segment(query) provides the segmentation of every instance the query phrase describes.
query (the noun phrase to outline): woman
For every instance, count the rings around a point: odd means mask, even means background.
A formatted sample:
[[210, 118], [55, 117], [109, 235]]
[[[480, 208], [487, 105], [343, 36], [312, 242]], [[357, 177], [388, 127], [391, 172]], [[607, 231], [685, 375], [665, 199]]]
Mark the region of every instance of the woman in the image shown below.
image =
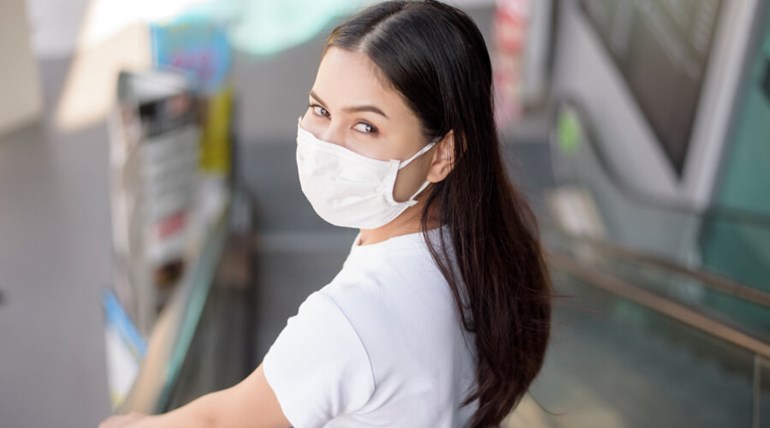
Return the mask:
[[298, 124], [297, 159], [301, 188], [318, 214], [332, 224], [361, 229], [341, 272], [326, 286], [309, 296], [289, 322], [254, 373], [233, 388], [207, 395], [178, 410], [158, 416], [131, 415], [109, 419], [102, 426], [344, 427], [374, 426], [413, 427], [496, 426], [516, 406], [541, 368], [550, 332], [550, 283], [530, 209], [506, 176], [493, 117], [490, 61], [481, 33], [462, 11], [435, 1], [390, 1], [370, 7], [336, 28], [328, 39], [306, 111]]

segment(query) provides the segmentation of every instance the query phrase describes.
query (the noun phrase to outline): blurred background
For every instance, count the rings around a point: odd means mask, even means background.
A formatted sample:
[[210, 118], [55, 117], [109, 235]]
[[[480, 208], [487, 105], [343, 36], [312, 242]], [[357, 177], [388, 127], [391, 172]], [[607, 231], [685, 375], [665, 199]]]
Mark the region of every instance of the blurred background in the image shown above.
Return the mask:
[[[273, 340], [307, 295], [334, 278], [357, 232], [329, 226], [316, 216], [299, 189], [295, 160], [296, 119], [303, 111], [328, 31], [372, 0], [2, 0], [0, 8], [0, 427], [93, 426], [113, 412], [166, 412], [206, 393], [233, 385], [257, 367]], [[486, 39], [493, 62], [498, 123], [510, 172], [536, 209], [556, 290], [552, 339], [544, 367], [523, 402], [505, 421], [510, 427], [770, 427], [770, 45], [770, 6], [763, 0], [453, 0], [475, 20]]]

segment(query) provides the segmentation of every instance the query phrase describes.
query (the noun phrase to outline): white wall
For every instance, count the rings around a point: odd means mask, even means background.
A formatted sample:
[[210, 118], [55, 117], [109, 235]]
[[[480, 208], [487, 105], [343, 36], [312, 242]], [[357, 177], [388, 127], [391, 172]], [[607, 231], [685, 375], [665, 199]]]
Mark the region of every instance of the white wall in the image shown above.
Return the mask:
[[2, 0], [0, 4], [0, 58], [4, 58], [0, 71], [0, 134], [31, 121], [39, 116], [41, 108], [41, 99], [39, 77], [31, 46], [29, 35], [29, 28], [24, 0]]

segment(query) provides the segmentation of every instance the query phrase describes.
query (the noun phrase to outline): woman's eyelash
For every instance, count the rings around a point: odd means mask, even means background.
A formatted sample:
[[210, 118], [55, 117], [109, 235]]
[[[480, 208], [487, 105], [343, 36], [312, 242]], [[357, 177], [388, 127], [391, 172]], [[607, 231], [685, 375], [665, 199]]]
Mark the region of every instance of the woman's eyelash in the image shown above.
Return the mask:
[[[329, 116], [328, 112], [324, 107], [317, 104], [309, 103], [307, 106], [313, 110], [313, 113], [319, 116], [327, 117]], [[319, 114], [316, 110], [319, 109], [323, 110], [323, 112]]]
[[366, 132], [362, 132], [365, 134], [376, 134], [378, 131], [376, 127], [368, 123], [364, 122], [360, 122], [356, 125], [362, 125], [366, 126], [369, 130]]
[[[327, 110], [322, 106], [313, 103], [309, 103], [308, 108], [312, 109], [314, 114], [317, 116], [326, 117], [330, 116]], [[377, 127], [366, 122], [358, 122], [355, 126], [362, 125], [367, 127], [369, 131], [363, 132], [365, 131], [358, 131], [363, 134], [368, 135], [372, 135], [377, 133], [378, 131]], [[323, 111], [321, 113], [317, 112], [317, 108]]]

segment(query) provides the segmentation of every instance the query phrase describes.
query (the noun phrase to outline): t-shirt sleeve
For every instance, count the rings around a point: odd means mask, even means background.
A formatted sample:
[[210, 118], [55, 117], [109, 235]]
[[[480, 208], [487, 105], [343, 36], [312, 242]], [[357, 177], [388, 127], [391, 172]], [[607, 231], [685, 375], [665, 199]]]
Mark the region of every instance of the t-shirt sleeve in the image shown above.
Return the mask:
[[310, 295], [300, 306], [297, 314], [289, 319], [286, 325], [263, 359], [264, 373], [280, 404], [284, 414], [295, 428], [320, 427], [338, 415], [353, 413], [367, 403], [375, 388], [373, 372], [364, 346], [355, 330], [333, 299], [319, 290]]

